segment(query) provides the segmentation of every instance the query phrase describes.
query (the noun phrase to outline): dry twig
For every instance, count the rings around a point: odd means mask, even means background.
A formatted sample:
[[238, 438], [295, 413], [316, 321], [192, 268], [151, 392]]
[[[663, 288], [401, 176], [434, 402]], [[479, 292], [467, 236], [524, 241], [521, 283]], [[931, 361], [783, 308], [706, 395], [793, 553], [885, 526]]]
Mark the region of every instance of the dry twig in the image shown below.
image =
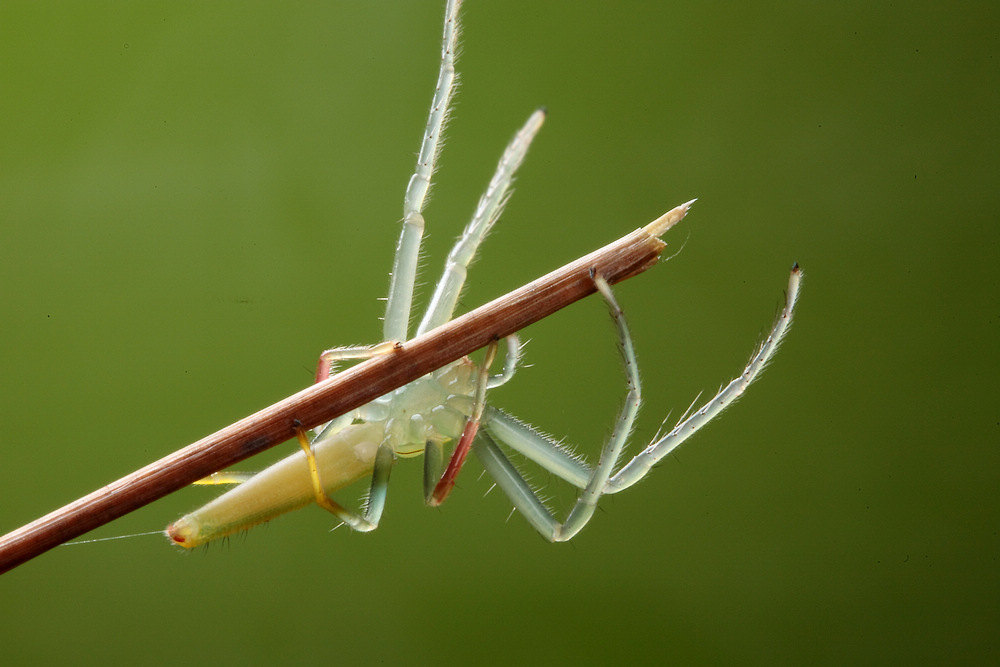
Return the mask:
[[509, 335], [596, 291], [591, 272], [602, 274], [611, 284], [638, 274], [655, 264], [665, 245], [658, 237], [684, 216], [689, 204], [674, 209], [643, 228], [483, 306], [403, 344], [393, 352], [370, 359], [264, 409], [22, 527], [0, 538], [0, 574], [46, 551], [212, 474], [291, 438], [296, 424], [309, 429], [343, 414], [489, 344], [492, 340]]

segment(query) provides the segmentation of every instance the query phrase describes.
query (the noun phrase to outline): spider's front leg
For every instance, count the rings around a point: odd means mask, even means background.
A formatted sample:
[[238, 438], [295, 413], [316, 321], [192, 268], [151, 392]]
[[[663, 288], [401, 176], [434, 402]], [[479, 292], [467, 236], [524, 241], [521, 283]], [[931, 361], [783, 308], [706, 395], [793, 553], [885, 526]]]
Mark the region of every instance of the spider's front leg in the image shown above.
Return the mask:
[[459, 33], [458, 16], [461, 0], [448, 0], [442, 42], [442, 56], [438, 78], [415, 170], [408, 184], [404, 199], [403, 226], [396, 249], [383, 325], [384, 340], [407, 340], [410, 315], [416, 278], [419, 251], [424, 228], [423, 209], [429, 192], [442, 137], [457, 79], [455, 60]]

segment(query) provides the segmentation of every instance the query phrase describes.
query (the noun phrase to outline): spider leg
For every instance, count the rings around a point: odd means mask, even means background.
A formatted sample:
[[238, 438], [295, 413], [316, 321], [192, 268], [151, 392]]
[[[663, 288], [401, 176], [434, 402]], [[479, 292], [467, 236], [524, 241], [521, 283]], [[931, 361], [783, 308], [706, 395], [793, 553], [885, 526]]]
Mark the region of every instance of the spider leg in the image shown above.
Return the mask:
[[510, 195], [514, 174], [522, 163], [533, 140], [545, 120], [545, 110], [536, 110], [507, 146], [486, 191], [479, 200], [475, 213], [447, 258], [444, 271], [422, 321], [417, 330], [418, 335], [426, 332], [451, 320], [466, 278], [468, 269], [481, 243], [499, 218]]
[[[369, 359], [382, 354], [387, 354], [398, 348], [400, 344], [394, 341], [387, 341], [374, 345], [331, 348], [321, 353], [317, 366], [315, 379], [316, 383], [326, 380], [334, 374], [338, 362], [346, 360], [362, 360]], [[337, 417], [331, 421], [317, 426], [313, 430], [317, 435], [312, 444], [316, 445], [320, 437], [330, 437], [351, 423], [358, 414], [358, 409]]]
[[[618, 440], [623, 444], [639, 402], [639, 388], [632, 345], [624, 319], [608, 290], [597, 285], [610, 306], [619, 331], [619, 337], [630, 389], [629, 396], [610, 439], [604, 449], [597, 469], [593, 470], [571, 452], [529, 426], [494, 408], [487, 409], [480, 435], [474, 445], [474, 450], [487, 470], [533, 527], [550, 541], [568, 540], [585, 525], [592, 515], [599, 495], [617, 493], [642, 479], [654, 465], [738, 398], [765, 367], [789, 329], [801, 281], [801, 271], [796, 264], [791, 271], [785, 304], [769, 334], [743, 372], [700, 408], [684, 418], [672, 431], [657, 439], [614, 474], [607, 476], [621, 450]], [[564, 523], [559, 522], [502, 450], [500, 444], [519, 452], [545, 469], [584, 490]]]
[[[338, 361], [354, 359], [361, 360], [392, 352], [399, 345], [392, 340], [375, 345], [365, 346], [332, 348], [321, 353], [317, 367], [315, 382], [320, 382], [329, 378], [332, 374]], [[196, 485], [217, 485], [240, 484], [251, 478], [254, 474], [229, 471], [223, 471], [211, 475], [194, 483]], [[316, 438], [311, 445], [317, 444], [322, 437], [332, 436], [353, 421], [356, 411], [353, 411], [315, 428]], [[315, 458], [310, 447], [306, 451], [307, 458], [310, 462], [311, 469], [315, 468]], [[314, 478], [314, 484], [318, 479], [318, 473]], [[300, 437], [300, 445], [304, 436], [303, 433]]]
[[572, 451], [529, 425], [493, 406], [487, 406], [482, 426], [493, 442], [502, 442], [507, 446], [548, 471], [580, 489], [585, 488], [593, 473], [593, 469]]
[[784, 336], [790, 328], [794, 307], [798, 296], [802, 273], [796, 263], [790, 274], [785, 303], [770, 332], [742, 373], [697, 410], [678, 423], [670, 432], [650, 444], [610, 479], [603, 493], [610, 494], [628, 488], [644, 477], [654, 465], [677, 448], [688, 438], [737, 400], [765, 367], [778, 348]]
[[397, 245], [383, 325], [384, 340], [406, 341], [408, 337], [408, 328], [424, 221], [421, 211], [425, 204], [441, 143], [442, 133], [447, 119], [450, 101], [456, 86], [455, 55], [459, 35], [458, 14], [461, 0], [448, 0], [442, 44], [442, 56], [438, 79], [415, 171], [408, 184], [404, 200], [403, 228]]
[[501, 386], [510, 380], [515, 374], [521, 355], [522, 346], [519, 338], [515, 333], [505, 337], [506, 349], [504, 365], [502, 372], [489, 378], [487, 384], [487, 388], [490, 389]]
[[251, 473], [231, 471], [220, 471], [202, 479], [191, 483], [196, 486], [201, 485], [209, 486], [220, 485], [238, 485], [250, 480], [256, 473]]
[[[434, 470], [432, 466], [439, 465], [442, 460], [439, 443], [436, 447], [437, 451], [428, 456], [425, 449], [425, 499], [428, 505], [437, 506], [444, 502], [453, 488], [458, 475], [462, 468], [478, 431], [485, 404], [485, 396], [489, 383], [489, 368], [497, 353], [498, 341], [494, 339], [488, 347], [476, 384], [475, 401], [472, 413], [466, 422], [464, 430], [446, 468], [442, 474]], [[428, 488], [436, 477], [438, 481], [427, 494]]]
[[582, 529], [594, 514], [599, 499], [613, 471], [631, 430], [641, 402], [641, 391], [634, 349], [623, 313], [605, 279], [596, 273], [593, 278], [597, 288], [607, 303], [618, 332], [628, 391], [624, 407], [618, 417], [611, 436], [602, 451], [597, 467], [585, 475], [586, 467], [558, 450], [554, 450], [529, 428], [510, 418], [496, 420], [507, 428], [505, 444], [521, 451], [528, 450], [528, 456], [536, 459], [544, 458], [572, 481], [582, 486], [582, 490], [564, 522], [560, 523], [543, 503], [499, 447], [496, 440], [504, 431], [491, 422], [486, 423], [485, 432], [474, 444], [475, 450], [483, 465], [533, 527], [549, 541], [567, 541]]
[[[457, 476], [458, 470], [450, 474], [450, 483], [443, 482], [447, 475], [443, 459], [444, 441], [433, 440], [426, 443], [424, 454], [424, 489], [425, 501], [428, 505], [437, 506], [446, 498]], [[517, 334], [506, 337], [506, 352], [503, 372], [489, 377], [485, 366], [480, 371], [477, 387], [477, 396], [485, 381], [485, 389], [490, 389], [500, 386], [510, 380], [516, 371], [520, 356], [521, 345]], [[483, 402], [474, 404], [473, 415], [467, 422], [461, 438], [449, 461], [449, 468], [456, 465], [460, 468], [467, 454], [468, 448], [478, 431], [484, 409], [495, 413], [495, 409], [485, 405], [485, 396]], [[487, 361], [491, 362], [495, 352], [487, 351]], [[448, 487], [440, 490], [444, 495], [439, 498], [440, 494], [437, 490], [443, 483]]]
[[384, 354], [390, 353], [400, 346], [399, 342], [390, 340], [375, 345], [331, 348], [321, 353], [317, 366], [315, 382], [320, 382], [327, 379], [333, 375], [338, 361], [351, 360], [366, 360]]
[[390, 446], [384, 443], [380, 445], [376, 453], [372, 475], [372, 482], [368, 502], [362, 515], [352, 511], [329, 498], [321, 481], [314, 451], [304, 430], [297, 426], [295, 430], [297, 439], [305, 454], [309, 468], [315, 503], [335, 515], [345, 524], [358, 532], [368, 532], [377, 529], [384, 508], [390, 474], [394, 460], [394, 455]]

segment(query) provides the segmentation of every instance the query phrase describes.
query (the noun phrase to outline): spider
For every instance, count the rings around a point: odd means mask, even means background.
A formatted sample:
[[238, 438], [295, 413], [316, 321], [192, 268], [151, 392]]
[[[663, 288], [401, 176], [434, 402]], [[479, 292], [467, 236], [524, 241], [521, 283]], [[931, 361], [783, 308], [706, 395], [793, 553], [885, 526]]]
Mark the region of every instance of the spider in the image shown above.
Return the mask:
[[[375, 530], [383, 513], [390, 472], [397, 459], [424, 455], [424, 502], [437, 506], [446, 499], [468, 454], [472, 450], [515, 507], [542, 536], [551, 541], [568, 541], [589, 522], [602, 495], [616, 493], [643, 479], [652, 467], [738, 398], [768, 363], [790, 325], [802, 273], [796, 264], [791, 271], [784, 308], [742, 374], [622, 466], [617, 465], [641, 404], [640, 384], [634, 348], [622, 310], [604, 277], [592, 271], [592, 280], [611, 311], [626, 376], [627, 396], [595, 468], [553, 440], [485, 401], [487, 390], [511, 380], [517, 369], [521, 346], [516, 336], [506, 338], [503, 371], [491, 376], [489, 370], [498, 352], [499, 340], [490, 344], [480, 365], [465, 357], [309, 432], [296, 429], [301, 450], [253, 476], [220, 472], [200, 483], [239, 485], [170, 525], [165, 532], [174, 544], [190, 548], [237, 532], [315, 502], [356, 531]], [[380, 345], [331, 349], [321, 353], [316, 380], [328, 379], [339, 361], [363, 359], [390, 352], [401, 341], [407, 340], [424, 219], [422, 215], [456, 83], [455, 61], [461, 0], [449, 0], [445, 16], [440, 71], [417, 163], [406, 190], [402, 226], [392, 271]], [[448, 256], [443, 274], [415, 334], [424, 333], [452, 319], [470, 264], [485, 237], [499, 217], [511, 192], [513, 177], [545, 119], [544, 109], [534, 112], [506, 148], [493, 177], [472, 218]], [[575, 504], [562, 521], [546, 506], [507, 456], [509, 448], [581, 490]], [[370, 475], [371, 483], [367, 501], [360, 511], [350, 510], [330, 498], [333, 493]], [[685, 217], [693, 201], [674, 208], [662, 217], [665, 230]], [[452, 450], [445, 466], [445, 451]]]

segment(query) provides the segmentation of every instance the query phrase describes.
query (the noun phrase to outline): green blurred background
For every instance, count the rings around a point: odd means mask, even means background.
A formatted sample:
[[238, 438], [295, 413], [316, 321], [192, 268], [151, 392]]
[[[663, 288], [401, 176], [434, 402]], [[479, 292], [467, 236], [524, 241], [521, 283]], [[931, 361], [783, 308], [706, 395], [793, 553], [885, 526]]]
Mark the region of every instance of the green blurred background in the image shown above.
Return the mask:
[[[807, 272], [796, 325], [772, 368], [738, 405], [626, 494], [606, 498], [592, 524], [570, 545], [545, 544], [489, 485], [475, 461], [441, 510], [422, 507], [418, 463], [398, 465], [382, 528], [373, 534], [328, 533], [333, 520], [318, 509], [299, 512], [206, 552], [180, 553], [158, 536], [56, 549], [0, 578], [0, 641], [7, 664], [145, 662], [534, 664], [634, 662], [811, 664], [996, 663], [1000, 652], [998, 337], [998, 20], [994, 3], [733, 3], [470, 2], [464, 10], [463, 80], [428, 217], [425, 282], [435, 281], [445, 252], [471, 212], [507, 139], [539, 104], [551, 110], [503, 220], [474, 268], [464, 307], [477, 305], [632, 230], [692, 196], [701, 201], [669, 239], [674, 259], [619, 289], [638, 347], [647, 401], [634, 441], [647, 442], [664, 418], [738, 373], [775, 312], [793, 260]], [[401, 205], [436, 78], [441, 2], [146, 2], [36, 3], [0, 3], [0, 448], [0, 533], [14, 528], [309, 384], [319, 349], [376, 340]], [[591, 298], [528, 330], [527, 367], [492, 402], [595, 453], [624, 394], [611, 328], [601, 302]], [[90, 537], [156, 530], [216, 492], [187, 489], [92, 533]], [[551, 486], [557, 506], [569, 503], [565, 490]]]

